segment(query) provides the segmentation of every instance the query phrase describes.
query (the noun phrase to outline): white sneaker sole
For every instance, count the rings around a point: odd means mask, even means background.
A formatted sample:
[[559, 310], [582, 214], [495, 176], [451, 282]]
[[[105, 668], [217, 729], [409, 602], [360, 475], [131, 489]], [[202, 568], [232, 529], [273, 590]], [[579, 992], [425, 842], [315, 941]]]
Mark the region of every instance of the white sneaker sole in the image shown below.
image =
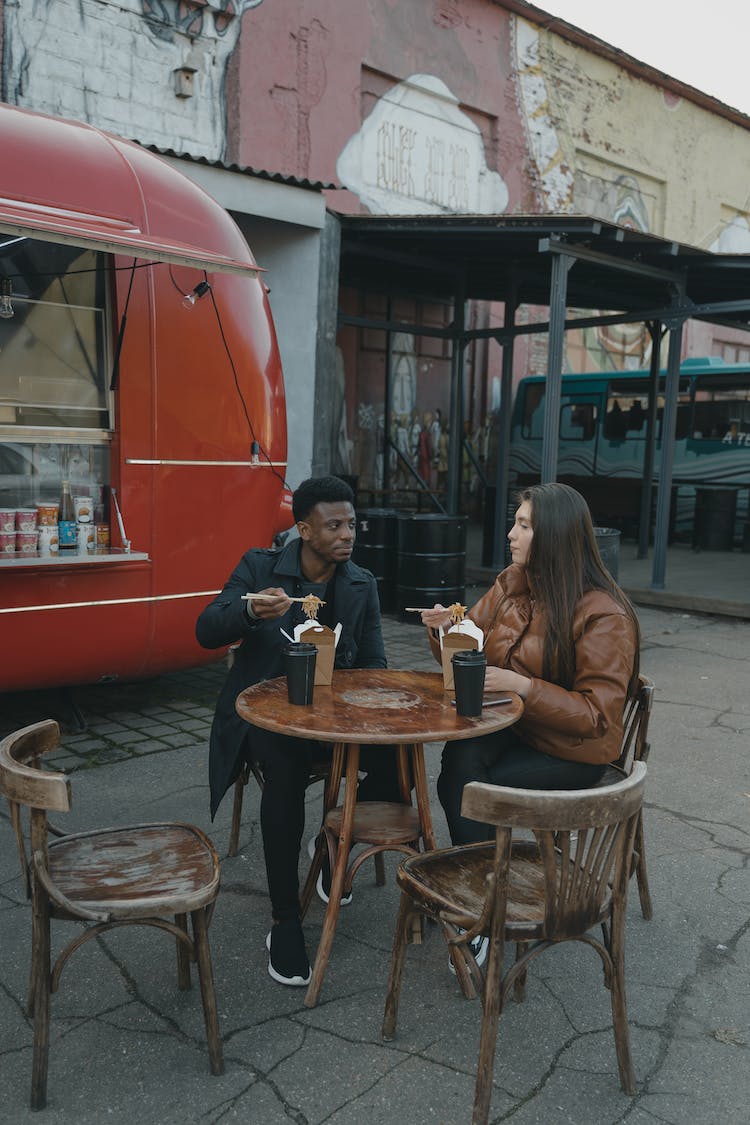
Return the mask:
[[[304, 978], [298, 975], [293, 977], [285, 977], [277, 972], [273, 967], [271, 960], [269, 955], [268, 968], [268, 972], [273, 980], [284, 985], [295, 987], [303, 987], [309, 984], [312, 976], [312, 969], [309, 970], [307, 976]], [[266, 939], [266, 947], [270, 956], [271, 936], [270, 930]]]
[[[329, 897], [325, 892], [323, 888], [322, 875], [322, 870], [319, 874], [316, 884], [316, 890], [320, 899], [327, 905], [330, 901]], [[345, 906], [350, 904], [352, 900], [352, 893], [350, 892], [342, 897], [340, 901], [340, 906]]]

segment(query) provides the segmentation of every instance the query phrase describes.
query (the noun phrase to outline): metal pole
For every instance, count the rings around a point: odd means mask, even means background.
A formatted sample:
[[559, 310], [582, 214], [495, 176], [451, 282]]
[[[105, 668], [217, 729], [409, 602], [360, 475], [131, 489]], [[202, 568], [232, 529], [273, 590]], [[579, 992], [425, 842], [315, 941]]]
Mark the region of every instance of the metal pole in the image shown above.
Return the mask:
[[650, 533], [652, 496], [653, 492], [653, 469], [654, 465], [661, 343], [663, 332], [661, 321], [651, 321], [647, 325], [652, 341], [646, 426], [644, 460], [642, 473], [643, 483], [641, 495], [637, 559], [647, 558]]
[[463, 334], [465, 326], [465, 283], [462, 275], [456, 278], [456, 290], [454, 299], [453, 340], [451, 363], [451, 381], [449, 435], [448, 470], [446, 505], [449, 515], [459, 515], [460, 497], [463, 430], [463, 368], [465, 345]]
[[[492, 566], [498, 570], [503, 568], [506, 539], [507, 505], [509, 478], [509, 456], [511, 435], [513, 358], [515, 334], [511, 334], [509, 338], [504, 339], [502, 357], [500, 412], [497, 422], [497, 452], [495, 505], [492, 553]], [[517, 286], [513, 285], [511, 295], [505, 303], [504, 328], [513, 330], [515, 323], [515, 316], [517, 308]]]
[[665, 584], [666, 552], [669, 527], [671, 492], [679, 384], [681, 344], [684, 320], [680, 318], [668, 323], [669, 333], [668, 357], [661, 431], [661, 456], [659, 474], [652, 580], [651, 589], [662, 590]]
[[[381, 485], [383, 492], [383, 504], [387, 507], [387, 497], [390, 487], [390, 455], [391, 449], [390, 426], [390, 420], [392, 408], [392, 389], [391, 378], [392, 356], [392, 333], [390, 327], [386, 332], [385, 365], [384, 374], [384, 420], [382, 480]], [[387, 298], [387, 321], [391, 322], [391, 297]], [[376, 429], [376, 442], [377, 440], [377, 427]]]
[[559, 443], [559, 420], [561, 397], [561, 379], [563, 358], [568, 269], [573, 263], [573, 259], [553, 250], [550, 291], [550, 306], [548, 351], [541, 467], [541, 483], [556, 481]]

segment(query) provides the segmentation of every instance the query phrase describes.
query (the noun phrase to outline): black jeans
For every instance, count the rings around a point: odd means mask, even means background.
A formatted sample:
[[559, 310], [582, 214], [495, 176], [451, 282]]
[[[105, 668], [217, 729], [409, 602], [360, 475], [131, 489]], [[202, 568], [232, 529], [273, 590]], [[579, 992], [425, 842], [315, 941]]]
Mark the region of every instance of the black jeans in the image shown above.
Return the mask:
[[[253, 728], [246, 744], [246, 753], [261, 764], [265, 778], [260, 807], [262, 836], [269, 892], [274, 920], [279, 921], [300, 916], [298, 862], [305, 822], [305, 795], [312, 762], [322, 758], [323, 745]], [[361, 746], [360, 751], [360, 768], [368, 775], [359, 782], [357, 801], [400, 801], [395, 748], [380, 746]]]
[[495, 827], [462, 817], [460, 811], [464, 786], [472, 781], [536, 790], [585, 788], [596, 783], [602, 776], [606, 767], [566, 760], [535, 750], [521, 740], [514, 730], [510, 729], [493, 734], [446, 744], [443, 751], [441, 769], [437, 785], [439, 799], [444, 810], [453, 844], [463, 844], [495, 839]]

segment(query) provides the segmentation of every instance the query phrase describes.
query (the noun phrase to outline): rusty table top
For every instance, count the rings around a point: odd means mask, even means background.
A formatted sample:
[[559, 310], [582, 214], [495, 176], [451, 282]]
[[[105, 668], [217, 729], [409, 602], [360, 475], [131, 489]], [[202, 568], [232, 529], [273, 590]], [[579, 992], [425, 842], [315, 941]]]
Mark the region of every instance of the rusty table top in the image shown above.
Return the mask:
[[444, 691], [442, 674], [396, 669], [335, 670], [330, 687], [315, 686], [312, 706], [299, 706], [288, 703], [286, 677], [259, 682], [244, 690], [237, 698], [236, 709], [243, 719], [259, 727], [297, 737], [323, 741], [373, 744], [414, 743], [460, 740], [498, 731], [516, 722], [523, 713], [523, 702], [514, 692], [493, 693], [509, 698], [509, 702], [483, 710], [477, 718], [459, 717], [452, 703], [453, 691]]

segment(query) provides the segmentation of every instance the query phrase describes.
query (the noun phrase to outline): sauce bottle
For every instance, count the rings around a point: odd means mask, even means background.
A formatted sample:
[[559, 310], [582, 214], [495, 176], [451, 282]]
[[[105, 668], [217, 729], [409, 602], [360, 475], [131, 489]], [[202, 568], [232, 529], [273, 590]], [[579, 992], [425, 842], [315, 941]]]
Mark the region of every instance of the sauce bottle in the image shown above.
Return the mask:
[[74, 508], [69, 481], [63, 479], [59, 513], [58, 539], [60, 551], [76, 548], [76, 525]]

